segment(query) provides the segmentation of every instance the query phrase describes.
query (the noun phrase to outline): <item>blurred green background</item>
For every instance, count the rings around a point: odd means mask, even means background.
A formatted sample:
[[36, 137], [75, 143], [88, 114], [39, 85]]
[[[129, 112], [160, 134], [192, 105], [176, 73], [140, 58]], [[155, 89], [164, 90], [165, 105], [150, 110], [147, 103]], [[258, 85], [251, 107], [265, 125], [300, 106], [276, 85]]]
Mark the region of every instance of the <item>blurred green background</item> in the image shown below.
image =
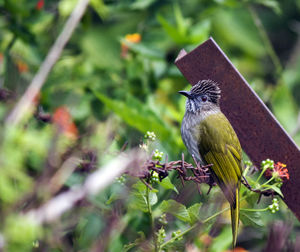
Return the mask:
[[[185, 98], [178, 95], [177, 91], [190, 87], [173, 63], [181, 48], [190, 51], [212, 36], [233, 63], [299, 146], [300, 142], [300, 39], [300, 0], [294, 0], [193, 0], [183, 1], [135, 0], [91, 0], [86, 12], [35, 101], [36, 108], [35, 117], [26, 118], [18, 127], [4, 127], [5, 119], [34, 76], [76, 4], [78, 0], [0, 0], [0, 107], [1, 129], [0, 164], [0, 199], [1, 235], [6, 251], [102, 251], [121, 251], [124, 246], [149, 236], [149, 221], [143, 212], [131, 206], [127, 194], [132, 193], [130, 185], [116, 183], [96, 197], [86, 200], [64, 215], [60, 221], [37, 227], [27, 223], [18, 214], [41, 205], [55, 195], [83, 182], [87, 175], [116, 156], [125, 144], [128, 150], [142, 143], [145, 131], [154, 131], [157, 137], [153, 146], [168, 155], [169, 160], [180, 160], [182, 152], [187, 153], [180, 136], [180, 125], [185, 109]], [[283, 204], [281, 213], [263, 218], [261, 225], [250, 228], [245, 235], [241, 234], [240, 246], [250, 251], [259, 251], [266, 247], [269, 225], [275, 220], [296, 221]], [[205, 230], [209, 237], [216, 237], [210, 244], [209, 251], [224, 251], [232, 242], [221, 237], [230, 237], [230, 226], [221, 222], [215, 232]], [[50, 180], [71, 155], [79, 156], [82, 161], [66, 180], [51, 187]], [[206, 202], [214, 195], [200, 196], [191, 193], [182, 201], [188, 206], [198, 201]], [[192, 248], [203, 249], [205, 242], [200, 232], [194, 242], [189, 238]], [[289, 244], [294, 244], [300, 226], [296, 223], [289, 237]], [[160, 190], [160, 201], [166, 198], [177, 197], [175, 192]], [[179, 251], [196, 251], [181, 244]], [[173, 228], [185, 228], [178, 219]], [[189, 187], [181, 192], [196, 191], [195, 187]], [[52, 119], [52, 123], [45, 122], [44, 117]], [[173, 175], [173, 182], [181, 188]], [[127, 178], [131, 184], [135, 182], [133, 178]]]

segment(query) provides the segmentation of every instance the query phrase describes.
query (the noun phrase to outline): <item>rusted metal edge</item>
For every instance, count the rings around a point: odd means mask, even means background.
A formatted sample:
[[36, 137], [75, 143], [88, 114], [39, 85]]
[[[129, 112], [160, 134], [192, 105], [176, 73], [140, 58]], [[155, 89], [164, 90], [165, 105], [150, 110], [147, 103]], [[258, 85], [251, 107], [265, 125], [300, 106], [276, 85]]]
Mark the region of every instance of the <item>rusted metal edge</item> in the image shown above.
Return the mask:
[[189, 53], [181, 50], [175, 62], [176, 65], [188, 81], [193, 85], [203, 79], [211, 79], [219, 83], [222, 92], [221, 103], [221, 109], [230, 121], [240, 140], [243, 149], [256, 166], [260, 166], [261, 161], [269, 158], [286, 164], [290, 174], [290, 179], [282, 187], [282, 191], [284, 195], [284, 201], [300, 220], [300, 150], [293, 140], [283, 128], [274, 116], [230, 61], [214, 40], [210, 38], [202, 44]]

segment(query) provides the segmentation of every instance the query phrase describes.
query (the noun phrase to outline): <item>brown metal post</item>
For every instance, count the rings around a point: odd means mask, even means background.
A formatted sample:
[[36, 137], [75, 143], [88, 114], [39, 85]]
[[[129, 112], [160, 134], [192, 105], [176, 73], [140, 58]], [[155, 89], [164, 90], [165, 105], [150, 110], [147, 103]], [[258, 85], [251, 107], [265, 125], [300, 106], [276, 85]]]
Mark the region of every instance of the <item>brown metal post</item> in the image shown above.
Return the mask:
[[192, 85], [196, 84], [199, 80], [210, 79], [219, 83], [222, 92], [221, 103], [221, 109], [233, 126], [240, 140], [243, 149], [247, 154], [255, 165], [259, 167], [262, 160], [269, 158], [276, 162], [279, 161], [286, 164], [291, 178], [282, 186], [282, 191], [284, 195], [284, 200], [300, 221], [300, 150], [262, 101], [252, 89], [247, 82], [234, 66], [212, 38], [211, 38], [189, 53], [181, 50], [175, 62], [176, 65], [185, 77]]

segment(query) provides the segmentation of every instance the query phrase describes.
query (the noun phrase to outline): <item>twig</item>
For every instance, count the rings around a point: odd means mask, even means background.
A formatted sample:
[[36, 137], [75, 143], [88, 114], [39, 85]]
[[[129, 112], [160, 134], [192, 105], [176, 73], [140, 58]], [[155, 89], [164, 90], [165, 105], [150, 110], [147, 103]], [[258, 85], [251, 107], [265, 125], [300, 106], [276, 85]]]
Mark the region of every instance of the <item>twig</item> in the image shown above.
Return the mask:
[[88, 176], [83, 185], [73, 188], [66, 192], [60, 194], [56, 196], [39, 208], [31, 210], [24, 215], [32, 219], [35, 223], [40, 224], [54, 221], [58, 218], [64, 213], [75, 206], [77, 202], [89, 196], [90, 195], [94, 195], [105, 188], [113, 182], [115, 178], [119, 176], [123, 173], [129, 168], [134, 169], [146, 158], [142, 153], [134, 150], [125, 155], [123, 153], [103, 167]]
[[61, 54], [63, 49], [70, 38], [74, 30], [77, 26], [87, 7], [89, 0], [79, 0], [76, 6], [67, 21], [62, 31], [52, 47], [49, 52], [46, 58], [39, 69], [26, 91], [21, 98], [13, 110], [8, 116], [6, 120], [6, 125], [14, 125], [18, 124], [25, 115], [25, 114], [31, 110], [32, 102], [39, 92], [42, 87], [52, 68], [59, 58]]

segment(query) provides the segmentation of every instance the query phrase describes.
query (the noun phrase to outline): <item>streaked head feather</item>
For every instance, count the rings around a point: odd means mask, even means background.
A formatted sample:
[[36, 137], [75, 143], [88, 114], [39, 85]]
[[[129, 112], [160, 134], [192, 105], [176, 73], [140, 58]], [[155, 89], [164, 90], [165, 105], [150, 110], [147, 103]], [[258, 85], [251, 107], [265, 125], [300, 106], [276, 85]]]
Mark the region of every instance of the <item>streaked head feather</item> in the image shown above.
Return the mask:
[[206, 95], [210, 98], [210, 101], [218, 105], [219, 105], [219, 101], [221, 96], [221, 91], [217, 83], [211, 80], [200, 80], [198, 83], [191, 88], [191, 94], [197, 95], [196, 96], [205, 94]]

